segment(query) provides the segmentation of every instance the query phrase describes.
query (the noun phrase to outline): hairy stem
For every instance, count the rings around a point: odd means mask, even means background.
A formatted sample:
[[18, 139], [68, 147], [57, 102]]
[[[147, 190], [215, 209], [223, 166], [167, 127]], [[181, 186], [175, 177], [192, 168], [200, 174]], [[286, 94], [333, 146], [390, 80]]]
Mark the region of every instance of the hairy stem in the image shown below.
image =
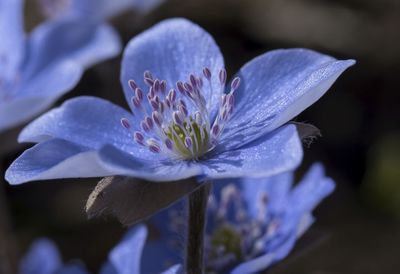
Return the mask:
[[206, 215], [207, 203], [210, 190], [211, 186], [211, 182], [205, 182], [202, 186], [188, 196], [189, 203], [188, 214], [188, 233], [187, 237], [186, 258], [186, 274], [204, 274], [204, 233], [206, 221]]

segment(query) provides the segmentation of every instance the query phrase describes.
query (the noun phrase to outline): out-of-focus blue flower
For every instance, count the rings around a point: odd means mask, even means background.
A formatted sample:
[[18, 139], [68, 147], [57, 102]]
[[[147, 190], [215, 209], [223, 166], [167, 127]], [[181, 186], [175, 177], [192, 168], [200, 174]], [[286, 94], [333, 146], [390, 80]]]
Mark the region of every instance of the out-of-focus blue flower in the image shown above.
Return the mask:
[[84, 69], [96, 63], [116, 55], [120, 52], [120, 40], [115, 31], [109, 25], [84, 22], [84, 18], [69, 17], [61, 20], [49, 21], [38, 26], [29, 34], [25, 34], [23, 24], [23, 0], [0, 0], [0, 36], [5, 38], [0, 42], [0, 131], [7, 129], [23, 122], [43, 111], [57, 99], [76, 85], [81, 77]]
[[[63, 264], [61, 257], [57, 248], [53, 242], [47, 239], [39, 239], [34, 242], [29, 250], [20, 263], [20, 274], [85, 274], [89, 273], [82, 264], [76, 263]], [[108, 259], [100, 271], [101, 274], [135, 274], [146, 273], [141, 270], [142, 251], [147, 237], [147, 229], [144, 225], [140, 225], [131, 229], [122, 240], [122, 241], [113, 248], [109, 254]], [[161, 274], [176, 274], [181, 273], [181, 265], [174, 265]], [[152, 260], [157, 260], [157, 257], [153, 257]]]
[[[242, 179], [233, 183], [226, 181], [215, 184], [209, 201], [208, 212], [208, 220], [205, 239], [205, 246], [206, 266], [209, 273], [220, 273], [243, 274], [258, 273], [286, 257], [294, 246], [296, 241], [310, 226], [313, 222], [312, 210], [328, 195], [334, 190], [334, 182], [330, 178], [325, 176], [323, 167], [319, 164], [314, 164], [300, 182], [293, 187], [293, 173], [289, 172], [263, 179]], [[154, 216], [153, 221], [165, 238], [169, 236], [169, 241], [162, 239], [149, 245], [149, 253], [159, 250], [158, 258], [171, 263], [179, 262], [179, 259], [171, 257], [172, 249], [179, 253], [179, 241], [171, 241], [175, 235], [181, 235], [185, 227], [184, 221], [185, 215], [181, 213], [184, 201]], [[144, 262], [145, 267], [151, 267], [151, 262]]]
[[63, 262], [60, 254], [56, 245], [50, 240], [46, 238], [40, 238], [35, 241], [20, 262], [19, 269], [20, 274], [88, 274], [83, 265], [77, 262], [73, 263], [65, 264]]
[[108, 18], [130, 9], [142, 12], [147, 12], [163, 2], [165, 0], [38, 0], [40, 4], [42, 12], [49, 18], [58, 18], [71, 15], [83, 16], [88, 20], [104, 20]]
[[216, 179], [246, 176], [251, 177], [263, 177], [294, 169], [302, 160], [302, 147], [294, 125], [283, 125], [321, 97], [345, 69], [354, 64], [353, 60], [339, 61], [329, 56], [305, 49], [275, 50], [259, 56], [242, 67], [231, 83], [226, 85], [226, 75], [223, 58], [218, 47], [211, 36], [198, 26], [184, 19], [170, 19], [162, 22], [132, 39], [125, 49], [122, 64], [121, 79], [126, 98], [131, 108], [131, 113], [102, 99], [91, 97], [82, 97], [70, 100], [60, 107], [45, 114], [26, 127], [19, 136], [20, 142], [37, 142], [38, 144], [23, 153], [6, 171], [6, 179], [12, 184], [44, 179], [122, 175], [141, 178], [153, 181], [172, 181], [197, 176], [201, 179]]

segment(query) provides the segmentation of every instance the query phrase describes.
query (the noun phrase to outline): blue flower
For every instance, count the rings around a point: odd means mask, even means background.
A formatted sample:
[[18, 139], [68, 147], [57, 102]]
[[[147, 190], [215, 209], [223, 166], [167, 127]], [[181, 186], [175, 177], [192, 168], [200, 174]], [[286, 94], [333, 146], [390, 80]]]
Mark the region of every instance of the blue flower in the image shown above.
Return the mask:
[[115, 16], [124, 11], [130, 9], [143, 12], [147, 12], [163, 2], [165, 0], [89, 0], [38, 0], [42, 11], [47, 17], [54, 18], [58, 18], [71, 15], [76, 15], [85, 17], [88, 20], [104, 20], [110, 17]]
[[[297, 239], [304, 234], [313, 222], [312, 210], [327, 196], [334, 190], [334, 182], [330, 178], [325, 176], [323, 167], [319, 164], [314, 164], [300, 182], [293, 187], [293, 173], [289, 172], [267, 178], [257, 179], [243, 179], [233, 182], [228, 180], [215, 184], [209, 200], [208, 211], [208, 222], [206, 231], [205, 242], [206, 267], [210, 273], [220, 273], [243, 274], [257, 273], [286, 257], [294, 246]], [[175, 234], [181, 235], [185, 227], [184, 222], [185, 216], [181, 213], [184, 201], [154, 216], [152, 220], [163, 236], [173, 240]], [[173, 262], [179, 262], [179, 259], [171, 258], [172, 250], [179, 254], [179, 245], [173, 242], [162, 239], [148, 246], [154, 245], [151, 252], [155, 250], [159, 251], [158, 258]], [[145, 266], [148, 267], [149, 262], [145, 262]]]
[[42, 112], [58, 98], [75, 86], [81, 77], [84, 69], [98, 62], [117, 55], [120, 50], [120, 42], [118, 36], [110, 26], [102, 24], [88, 23], [82, 18], [69, 17], [62, 20], [48, 21], [38, 26], [28, 35], [24, 34], [23, 19], [23, 0], [0, 0], [0, 37], [8, 37], [0, 43], [0, 131], [7, 129], [23, 122]]
[[[85, 274], [89, 273], [82, 264], [75, 262], [63, 264], [60, 254], [55, 244], [49, 239], [42, 238], [35, 241], [27, 253], [22, 259], [20, 263], [20, 274]], [[113, 248], [109, 254], [108, 260], [101, 269], [100, 274], [132, 274], [149, 273], [147, 272], [141, 272], [142, 251], [147, 237], [147, 229], [144, 225], [140, 225], [131, 229], [122, 240], [122, 241]], [[161, 274], [176, 274], [181, 273], [181, 265], [174, 265]], [[151, 259], [157, 260], [156, 256]]]
[[345, 69], [354, 64], [353, 60], [339, 61], [329, 56], [305, 49], [275, 50], [259, 56], [242, 67], [230, 84], [226, 84], [226, 73], [222, 56], [212, 37], [198, 26], [184, 19], [170, 19], [162, 22], [132, 39], [126, 47], [122, 62], [121, 81], [131, 112], [99, 98], [83, 97], [69, 100], [60, 107], [45, 114], [26, 127], [19, 136], [20, 142], [34, 142], [39, 143], [25, 152], [7, 169], [6, 178], [13, 185], [35, 180], [78, 177], [94, 177], [120, 175], [142, 178], [152, 181], [172, 181], [196, 176], [201, 180], [241, 177], [264, 177], [294, 169], [301, 162], [302, 148], [295, 126], [284, 124], [321, 97]]

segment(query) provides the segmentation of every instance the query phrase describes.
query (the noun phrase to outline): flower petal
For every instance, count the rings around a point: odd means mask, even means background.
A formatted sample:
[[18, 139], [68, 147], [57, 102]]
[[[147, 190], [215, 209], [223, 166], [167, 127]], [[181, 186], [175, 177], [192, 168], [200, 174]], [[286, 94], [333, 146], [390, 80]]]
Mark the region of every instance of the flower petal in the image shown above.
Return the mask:
[[343, 71], [354, 64], [354, 60], [339, 61], [329, 56], [305, 49], [288, 49], [271, 51], [252, 60], [242, 67], [238, 74], [242, 81], [240, 87], [235, 93], [236, 105], [230, 121], [227, 125], [222, 138], [229, 138], [246, 130], [246, 135], [241, 142], [245, 143], [250, 142], [266, 132], [269, 132], [289, 121], [320, 98], [330, 87]]
[[167, 270], [161, 273], [162, 274], [177, 274], [181, 273], [182, 269], [182, 266], [178, 264], [176, 265], [175, 265], [171, 267]]
[[21, 123], [24, 122], [38, 114], [50, 106], [55, 100], [74, 87], [80, 79], [83, 72], [80, 66], [72, 62], [65, 61], [56, 63], [48, 67], [29, 81], [20, 86], [14, 96], [0, 102], [0, 131], [4, 130]]
[[324, 169], [322, 165], [318, 163], [312, 165], [310, 169], [300, 182], [296, 186], [291, 193], [290, 200], [290, 204], [293, 205], [293, 211], [297, 211], [305, 213], [312, 211], [323, 199], [334, 191], [335, 185], [334, 181], [330, 178], [324, 175]]
[[269, 212], [274, 213], [279, 213], [285, 209], [287, 198], [292, 185], [293, 179], [293, 172], [286, 172], [274, 176], [263, 178], [253, 179], [255, 178], [244, 178], [240, 180], [240, 184], [242, 192], [244, 199], [247, 203], [248, 212], [252, 218], [257, 218], [258, 208], [258, 204], [254, 202], [256, 197], [261, 193], [266, 193], [268, 200], [268, 208]]
[[204, 169], [205, 177], [211, 179], [216, 179], [240, 177], [265, 177], [275, 175], [287, 171], [292, 170], [297, 167], [300, 163], [303, 155], [301, 142], [298, 136], [295, 126], [291, 125], [287, 125], [271, 133], [266, 135], [251, 143], [236, 150], [229, 150], [216, 155], [209, 159], [202, 162]]
[[20, 0], [6, 1], [8, 0], [2, 0], [0, 3], [0, 37], [4, 37], [3, 38], [0, 44], [0, 66], [1, 76], [6, 78], [13, 77], [16, 70], [22, 60], [24, 54], [25, 40], [25, 35], [23, 27], [24, 22], [23, 17], [23, 7], [24, 1]]
[[35, 241], [31, 246], [29, 250], [25, 256], [21, 259], [19, 267], [19, 273], [24, 274], [53, 274], [57, 270], [61, 268], [62, 264], [62, 260], [57, 247], [50, 239], [42, 238]]
[[82, 146], [60, 139], [52, 139], [39, 144], [27, 150], [13, 162], [6, 172], [5, 177], [8, 182], [13, 185], [21, 184], [30, 181], [51, 179], [66, 178], [91, 177], [103, 177], [115, 174], [110, 170], [107, 170], [107, 166], [103, 165], [99, 159], [96, 151], [91, 150], [86, 147]]
[[[185, 19], [169, 19], [163, 21], [132, 39], [127, 46], [124, 52], [122, 63], [121, 76], [121, 80], [128, 103], [133, 95], [127, 81], [131, 79], [135, 80], [140, 87], [144, 88], [145, 84], [143, 78], [143, 73], [148, 70], [157, 78], [167, 81], [168, 89], [173, 88], [178, 80], [185, 81], [189, 81], [189, 75], [193, 74], [201, 76], [204, 67], [208, 67], [213, 75], [217, 75], [218, 71], [224, 67], [224, 63], [223, 58], [219, 49], [212, 37], [205, 30]], [[217, 77], [213, 77], [213, 84], [215, 91], [211, 94], [210, 89], [204, 89], [204, 96], [207, 101], [207, 106], [211, 114], [216, 110], [222, 90], [218, 90]]]
[[67, 17], [61, 20], [47, 22], [34, 29], [28, 42], [28, 58], [25, 63], [23, 76], [28, 79], [43, 68], [51, 63], [61, 60], [73, 60], [85, 68], [109, 58], [116, 56], [121, 51], [121, 44], [117, 33], [109, 26], [104, 24], [100, 25], [89, 22], [84, 18], [72, 17]]
[[[156, 154], [150, 152], [147, 148], [137, 145], [133, 139], [129, 131], [122, 127], [120, 121], [124, 117], [132, 121], [132, 115], [127, 111], [120, 107], [100, 98], [92, 97], [79, 97], [67, 101], [61, 106], [46, 113], [28, 125], [21, 133], [19, 137], [19, 142], [42, 142], [51, 138], [59, 138], [94, 149], [98, 149], [107, 144], [111, 144], [140, 158], [151, 159], [158, 158]], [[132, 122], [132, 129], [138, 126]]]
[[157, 182], [170, 181], [176, 181], [196, 176], [202, 174], [202, 169], [200, 165], [185, 161], [179, 160], [168, 159], [157, 161], [139, 159], [129, 154], [122, 151], [111, 145], [106, 145], [100, 150], [99, 154], [101, 161], [114, 170], [119, 175], [129, 176]]
[[144, 225], [140, 225], [130, 230], [127, 234], [119, 244], [113, 248], [109, 255], [109, 260], [112, 265], [115, 269], [117, 274], [140, 274], [140, 263], [142, 255], [143, 248], [147, 237], [147, 229]]
[[233, 274], [243, 274], [256, 273], [267, 268], [268, 267], [273, 263], [274, 259], [274, 258], [273, 254], [268, 253], [263, 255], [249, 261], [240, 264], [233, 269], [230, 273]]

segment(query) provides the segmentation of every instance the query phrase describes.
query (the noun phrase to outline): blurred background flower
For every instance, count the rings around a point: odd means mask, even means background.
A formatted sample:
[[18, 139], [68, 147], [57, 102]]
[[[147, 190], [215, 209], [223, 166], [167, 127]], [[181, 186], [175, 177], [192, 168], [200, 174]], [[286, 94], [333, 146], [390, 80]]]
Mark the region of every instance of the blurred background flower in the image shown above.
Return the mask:
[[[224, 54], [229, 75], [233, 74], [248, 60], [270, 49], [290, 47], [308, 47], [342, 59], [355, 58], [358, 64], [348, 71], [322, 99], [299, 116], [296, 121], [310, 122], [320, 128], [323, 137], [318, 139], [305, 150], [305, 166], [316, 160], [323, 162], [330, 177], [334, 178], [337, 184], [336, 191], [314, 212], [318, 220], [302, 238], [290, 256], [269, 270], [271, 274], [295, 273], [332, 274], [336, 273], [353, 274], [397, 273], [400, 266], [398, 258], [400, 237], [400, 224], [397, 207], [400, 179], [398, 173], [398, 135], [400, 122], [399, 105], [400, 99], [398, 76], [400, 72], [400, 36], [398, 30], [400, 18], [400, 3], [396, 0], [340, 0], [336, 1], [310, 0], [275, 1], [271, 0], [168, 0], [145, 15], [130, 10], [111, 19], [112, 24], [121, 34], [124, 44], [136, 34], [165, 18], [183, 16], [199, 24], [213, 35]], [[125, 231], [117, 221], [98, 219], [87, 221], [83, 210], [87, 197], [97, 182], [86, 180], [66, 180], [61, 183], [37, 183], [14, 187], [3, 184], [6, 200], [1, 200], [0, 214], [4, 215], [6, 206], [13, 222], [9, 225], [0, 223], [3, 232], [0, 236], [7, 235], [7, 242], [0, 238], [0, 243], [10, 242], [12, 234], [19, 244], [0, 246], [0, 256], [10, 256], [23, 253], [34, 238], [45, 235], [55, 239], [65, 260], [78, 257], [85, 261], [89, 270], [98, 270], [109, 252]], [[125, 104], [119, 81], [120, 60], [117, 58], [97, 65], [87, 71], [76, 88], [57, 103], [78, 95], [90, 95], [102, 97], [120, 105]], [[0, 149], [3, 172], [9, 165], [27, 146], [22, 145], [10, 149], [16, 138], [16, 132], [12, 138], [7, 134], [1, 135]], [[25, 13], [29, 31], [42, 19], [34, 0], [30, 0]], [[4, 251], [19, 247], [14, 253]], [[151, 239], [152, 231], [150, 226], [149, 233]]]

